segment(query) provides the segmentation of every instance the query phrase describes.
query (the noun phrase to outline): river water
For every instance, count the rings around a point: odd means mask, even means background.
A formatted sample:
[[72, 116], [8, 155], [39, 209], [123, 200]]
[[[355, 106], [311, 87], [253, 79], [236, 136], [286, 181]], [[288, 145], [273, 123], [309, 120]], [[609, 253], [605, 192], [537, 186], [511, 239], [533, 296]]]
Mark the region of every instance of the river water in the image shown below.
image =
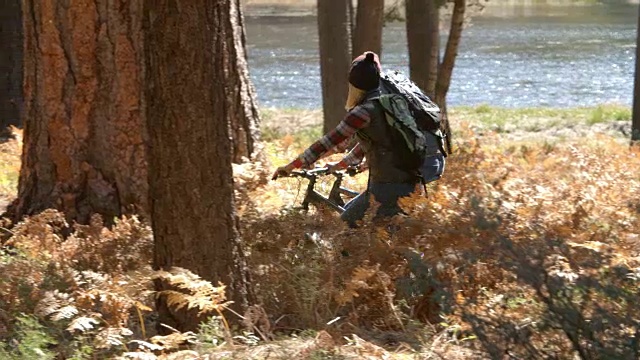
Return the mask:
[[[636, 19], [635, 7], [618, 8], [614, 11], [607, 7], [579, 7], [549, 16], [550, 12], [533, 12], [525, 16], [491, 17], [485, 16], [474, 18], [471, 26], [465, 29], [453, 75], [448, 101], [451, 106], [485, 104], [502, 107], [572, 107], [608, 103], [631, 104], [635, 55]], [[321, 108], [321, 96], [316, 19], [312, 16], [246, 16], [250, 74], [257, 92], [259, 105], [269, 107]], [[384, 30], [382, 58], [383, 68], [408, 72], [408, 60], [404, 23], [389, 23]]]

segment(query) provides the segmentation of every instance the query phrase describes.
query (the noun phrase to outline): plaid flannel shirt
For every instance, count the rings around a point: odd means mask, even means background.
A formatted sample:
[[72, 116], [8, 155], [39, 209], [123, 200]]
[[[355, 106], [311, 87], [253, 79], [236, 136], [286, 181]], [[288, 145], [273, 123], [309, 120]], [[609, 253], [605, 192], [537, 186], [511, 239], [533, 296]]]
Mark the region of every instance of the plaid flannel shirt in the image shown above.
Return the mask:
[[[308, 167], [329, 152], [337, 148], [344, 147], [348, 140], [352, 138], [357, 131], [368, 126], [371, 120], [370, 115], [362, 106], [357, 106], [351, 110], [335, 129], [326, 134], [319, 140], [314, 143], [301, 154], [292, 164], [295, 168]], [[359, 143], [358, 143], [341, 162], [345, 165], [356, 165], [361, 162], [364, 157], [364, 152]]]

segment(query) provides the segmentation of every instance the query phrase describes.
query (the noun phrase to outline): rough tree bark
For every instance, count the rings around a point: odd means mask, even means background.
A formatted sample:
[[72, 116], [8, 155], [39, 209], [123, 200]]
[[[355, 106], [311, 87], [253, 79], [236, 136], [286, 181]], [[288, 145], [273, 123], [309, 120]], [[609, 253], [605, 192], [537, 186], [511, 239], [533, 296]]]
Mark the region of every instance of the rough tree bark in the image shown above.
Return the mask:
[[353, 47], [352, 58], [358, 56], [366, 51], [372, 51], [380, 55], [382, 50], [382, 32], [384, 17], [384, 0], [358, 0], [353, 39]]
[[[227, 88], [238, 88], [242, 78], [236, 67], [237, 63], [230, 54], [229, 45], [239, 43], [232, 39], [241, 34], [229, 18], [233, 17], [238, 3], [234, 0], [158, 0], [144, 2], [144, 36], [145, 48], [147, 115], [150, 138], [149, 157], [149, 175], [153, 231], [155, 239], [154, 266], [158, 269], [181, 267], [188, 269], [216, 285], [220, 282], [225, 283], [237, 310], [241, 311], [248, 305], [248, 279], [234, 211], [231, 142], [229, 138], [229, 121], [234, 115], [235, 108], [228, 100]], [[183, 329], [194, 329], [199, 319], [174, 313], [165, 308], [161, 312], [164, 323]]]
[[104, 214], [107, 221], [127, 211], [146, 212], [148, 199], [145, 148], [144, 142], [145, 132], [143, 99], [140, 93], [141, 63], [141, 2], [116, 2], [104, 0], [78, 0], [72, 1], [40, 0], [24, 0], [23, 4], [24, 22], [24, 143], [18, 193], [18, 198], [8, 210], [14, 220], [47, 208], [56, 208], [64, 212], [69, 220], [87, 222], [92, 213]]
[[348, 0], [317, 0], [318, 28], [320, 55], [320, 63], [322, 88], [324, 123], [323, 130], [326, 132], [334, 128], [343, 118], [346, 113], [344, 108], [348, 91], [348, 85], [347, 76], [351, 61], [350, 36], [350, 23], [348, 13]]
[[633, 106], [632, 125], [632, 142], [640, 142], [640, 10], [638, 13], [638, 22], [637, 37], [635, 73], [634, 84]]
[[405, 11], [409, 59], [410, 77], [430, 98], [435, 99], [435, 91], [438, 74], [438, 67], [440, 56], [440, 30], [439, 32], [440, 22], [439, 1], [433, 0], [406, 0]]
[[21, 126], [22, 93], [22, 65], [23, 43], [21, 0], [0, 0], [0, 136], [5, 133], [8, 126]]
[[228, 43], [225, 44], [226, 54], [233, 65], [229, 67], [229, 72], [224, 74], [229, 79], [222, 82], [227, 86], [227, 94], [231, 109], [230, 114], [230, 122], [231, 136], [233, 140], [233, 161], [240, 164], [244, 158], [253, 159], [258, 156], [256, 146], [259, 139], [259, 115], [255, 100], [255, 91], [250, 80], [248, 67], [246, 59], [246, 38], [243, 15], [240, 0], [224, 4], [229, 8], [230, 15], [225, 20], [230, 23], [226, 25], [232, 31], [232, 35], [227, 38]]

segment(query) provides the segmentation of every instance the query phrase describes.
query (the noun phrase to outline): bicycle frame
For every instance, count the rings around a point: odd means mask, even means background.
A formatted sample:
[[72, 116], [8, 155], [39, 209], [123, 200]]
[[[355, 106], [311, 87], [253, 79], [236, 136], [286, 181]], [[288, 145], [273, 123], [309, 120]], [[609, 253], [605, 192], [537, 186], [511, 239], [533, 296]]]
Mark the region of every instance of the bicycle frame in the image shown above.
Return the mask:
[[[345, 210], [345, 203], [341, 195], [343, 195], [354, 197], [360, 194], [358, 192], [342, 187], [341, 185], [345, 172], [337, 172], [331, 173], [335, 178], [335, 179], [328, 197], [326, 197], [314, 189], [315, 187], [318, 176], [330, 174], [328, 173], [328, 168], [316, 168], [316, 169], [304, 171], [295, 171], [291, 173], [291, 176], [303, 177], [309, 180], [304, 198], [301, 207], [306, 211], [308, 211], [310, 203], [327, 205], [332, 209], [340, 214], [342, 214]], [[351, 173], [349, 174], [353, 175], [356, 173]]]

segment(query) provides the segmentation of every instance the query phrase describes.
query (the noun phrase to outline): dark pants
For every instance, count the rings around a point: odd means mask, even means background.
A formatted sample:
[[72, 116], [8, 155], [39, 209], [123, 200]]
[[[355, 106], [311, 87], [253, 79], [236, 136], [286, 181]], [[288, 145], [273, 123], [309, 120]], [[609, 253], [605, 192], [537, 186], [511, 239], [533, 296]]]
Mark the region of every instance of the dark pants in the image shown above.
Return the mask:
[[372, 194], [376, 202], [380, 204], [377, 212], [375, 218], [391, 217], [402, 212], [398, 204], [398, 199], [412, 194], [416, 188], [416, 184], [400, 183], [370, 183], [367, 191], [360, 194], [345, 205], [345, 212], [341, 215], [341, 219], [347, 222], [350, 227], [355, 227], [357, 221], [362, 220], [370, 204], [370, 195]]

